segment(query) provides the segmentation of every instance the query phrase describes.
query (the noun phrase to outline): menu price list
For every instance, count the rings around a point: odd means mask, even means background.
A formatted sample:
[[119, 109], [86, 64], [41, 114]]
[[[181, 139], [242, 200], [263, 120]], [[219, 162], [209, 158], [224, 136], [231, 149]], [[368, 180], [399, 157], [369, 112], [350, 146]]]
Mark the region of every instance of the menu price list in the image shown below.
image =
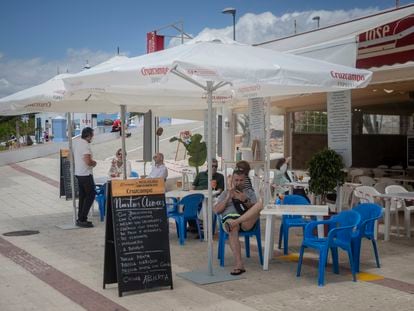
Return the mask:
[[113, 204], [115, 241], [115, 246], [117, 250], [118, 280], [119, 285], [122, 291], [149, 288], [157, 286], [167, 286], [172, 285], [168, 232], [168, 224], [165, 212], [165, 200], [164, 195], [157, 195], [155, 196], [146, 196], [114, 198]]

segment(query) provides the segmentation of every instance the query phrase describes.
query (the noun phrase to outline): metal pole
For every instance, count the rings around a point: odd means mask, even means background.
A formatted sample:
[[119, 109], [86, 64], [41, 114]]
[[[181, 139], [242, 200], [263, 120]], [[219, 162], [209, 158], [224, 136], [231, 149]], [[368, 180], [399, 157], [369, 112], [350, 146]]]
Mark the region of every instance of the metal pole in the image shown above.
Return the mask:
[[181, 44], [184, 44], [184, 29], [183, 22], [181, 22]]
[[233, 40], [236, 41], [236, 35], [235, 22], [236, 24], [235, 17], [236, 13], [235, 12], [231, 15], [233, 15]]
[[208, 142], [207, 149], [208, 171], [208, 195], [207, 218], [207, 223], [205, 227], [206, 229], [208, 240], [208, 274], [213, 277], [213, 269], [212, 265], [213, 255], [213, 247], [212, 224], [212, 189], [211, 185], [212, 175], [212, 137], [211, 133], [212, 129], [212, 93], [213, 81], [207, 81], [207, 92], [208, 114], [208, 123], [207, 121], [208, 129]]
[[270, 99], [265, 99], [266, 103], [265, 122], [265, 133], [266, 137], [265, 152], [265, 172], [264, 185], [265, 189], [264, 194], [264, 205], [268, 204], [270, 200], [270, 184], [269, 180], [270, 164], [270, 146], [268, 142], [270, 141]]
[[76, 213], [77, 209], [76, 205], [75, 188], [75, 179], [74, 181], [75, 175], [75, 166], [73, 152], [72, 133], [73, 129], [72, 124], [72, 118], [71, 113], [67, 113], [68, 129], [68, 139], [69, 155], [71, 167], [71, 180], [70, 178], [71, 184], [72, 199], [73, 211], [73, 224], [76, 225]]
[[126, 146], [125, 141], [126, 133], [126, 122], [125, 124], [126, 116], [126, 107], [125, 105], [121, 105], [120, 107], [121, 111], [120, 110], [121, 118], [121, 128], [122, 148], [122, 157], [124, 165], [123, 166], [123, 179], [126, 180], [128, 176], [127, 177], [127, 173], [126, 166], [127, 168], [126, 160], [127, 162], [126, 153]]

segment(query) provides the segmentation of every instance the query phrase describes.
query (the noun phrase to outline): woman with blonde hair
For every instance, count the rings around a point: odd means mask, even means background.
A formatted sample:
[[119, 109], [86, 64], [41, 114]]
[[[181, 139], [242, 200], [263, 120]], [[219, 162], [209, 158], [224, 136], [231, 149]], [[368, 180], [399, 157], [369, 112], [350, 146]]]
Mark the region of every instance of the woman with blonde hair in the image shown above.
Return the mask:
[[[108, 172], [108, 176], [111, 178], [118, 178], [123, 177], [124, 162], [125, 162], [122, 157], [122, 148], [119, 148], [116, 153], [114, 158], [113, 158], [111, 162], [111, 166]], [[126, 161], [126, 170], [127, 176], [131, 176], [131, 165], [130, 161]]]

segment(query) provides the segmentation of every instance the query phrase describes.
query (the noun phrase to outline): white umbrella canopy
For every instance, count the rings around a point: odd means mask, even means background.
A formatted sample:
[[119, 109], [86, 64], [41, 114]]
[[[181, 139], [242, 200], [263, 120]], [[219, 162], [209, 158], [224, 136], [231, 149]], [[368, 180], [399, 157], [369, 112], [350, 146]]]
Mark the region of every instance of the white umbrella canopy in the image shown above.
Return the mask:
[[95, 68], [64, 79], [65, 84], [69, 92], [67, 97], [80, 99], [99, 94], [106, 96], [110, 94], [111, 100], [128, 102], [128, 106], [132, 105], [161, 106], [188, 105], [194, 108], [206, 108], [206, 91], [194, 84], [190, 84], [179, 76], [170, 74], [175, 69], [202, 85], [209, 81], [216, 83], [225, 82], [231, 83], [214, 92], [213, 104], [226, 104], [249, 98], [288, 95], [318, 92], [329, 92], [366, 86], [370, 81], [372, 72], [329, 63], [317, 60], [237, 43], [233, 41], [225, 43], [221, 41], [197, 41], [193, 40], [185, 44], [169, 49], [154, 53], [128, 59], [123, 63], [111, 68]]
[[[0, 99], [0, 115], [16, 115], [37, 112], [88, 112], [92, 113], [101, 112], [119, 112], [119, 107], [112, 102], [107, 100], [102, 100], [93, 97], [85, 98], [81, 100], [71, 99], [64, 99], [66, 89], [62, 79], [73, 76], [75, 74], [60, 74], [41, 84], [18, 92]], [[115, 56], [95, 67], [100, 69], [110, 68], [125, 61], [128, 58], [124, 56]]]

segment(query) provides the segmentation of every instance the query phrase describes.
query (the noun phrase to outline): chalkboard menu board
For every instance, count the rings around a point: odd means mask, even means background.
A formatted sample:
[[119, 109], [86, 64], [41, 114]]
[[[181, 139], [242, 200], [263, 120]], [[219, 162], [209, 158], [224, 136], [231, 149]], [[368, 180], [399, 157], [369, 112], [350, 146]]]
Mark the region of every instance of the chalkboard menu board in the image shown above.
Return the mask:
[[[67, 200], [72, 198], [71, 177], [71, 167], [69, 155], [69, 149], [61, 149], [60, 152], [60, 197], [65, 195]], [[75, 181], [75, 196], [78, 197], [78, 182], [76, 178], [75, 177], [74, 183]]]
[[170, 256], [168, 220], [166, 215], [164, 179], [134, 179], [132, 180], [112, 180], [108, 188], [105, 248], [104, 273], [104, 285], [112, 283], [118, 283], [119, 297], [124, 292], [167, 286], [173, 288]]

